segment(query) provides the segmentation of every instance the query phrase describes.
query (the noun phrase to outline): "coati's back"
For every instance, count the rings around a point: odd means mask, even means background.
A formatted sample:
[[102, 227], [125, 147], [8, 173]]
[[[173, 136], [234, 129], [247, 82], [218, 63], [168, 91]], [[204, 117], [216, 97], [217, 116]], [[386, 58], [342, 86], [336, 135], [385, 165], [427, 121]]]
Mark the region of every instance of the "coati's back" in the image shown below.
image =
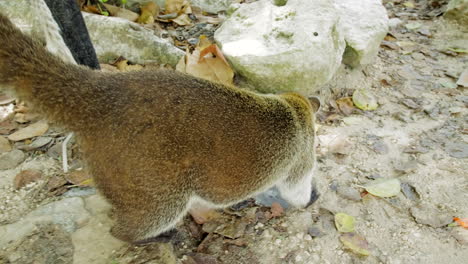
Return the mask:
[[104, 73], [65, 63], [49, 53], [38, 43], [25, 36], [0, 14], [0, 83], [12, 86], [20, 98], [32, 103], [49, 118], [76, 132], [80, 140], [81, 146], [98, 187], [114, 207], [118, 219], [112, 233], [123, 240], [132, 241], [159, 234], [173, 227], [194, 202], [203, 202], [217, 206], [233, 204], [274, 185], [296, 206], [305, 206], [310, 199], [312, 170], [315, 161], [314, 150], [314, 119], [312, 105], [300, 95], [286, 94], [281, 96], [261, 95], [231, 87], [227, 87], [177, 72], [165, 70], [122, 73]]

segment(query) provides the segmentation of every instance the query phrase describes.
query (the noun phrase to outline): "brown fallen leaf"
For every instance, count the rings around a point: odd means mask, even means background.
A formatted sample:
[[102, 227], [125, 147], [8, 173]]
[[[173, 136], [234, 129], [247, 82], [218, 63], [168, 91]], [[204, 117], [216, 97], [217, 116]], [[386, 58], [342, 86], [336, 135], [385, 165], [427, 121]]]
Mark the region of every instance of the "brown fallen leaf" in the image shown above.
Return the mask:
[[32, 138], [34, 137], [43, 135], [48, 129], [49, 127], [46, 121], [40, 121], [33, 124], [19, 130], [12, 134], [8, 136], [8, 139], [12, 141], [20, 141], [26, 139]]
[[90, 175], [84, 171], [82, 170], [76, 170], [66, 174], [65, 177], [66, 180], [74, 185], [79, 186], [88, 186], [92, 185], [92, 180]]
[[137, 22], [141, 24], [150, 24], [155, 22], [155, 17], [158, 15], [159, 11], [159, 7], [156, 3], [149, 1], [151, 2], [149, 2], [141, 7], [141, 15], [138, 17]]
[[350, 249], [351, 251], [360, 255], [366, 256], [370, 255], [369, 246], [367, 241], [364, 237], [353, 232], [349, 233], [345, 233], [340, 236], [340, 240], [346, 248]]
[[176, 68], [178, 70], [192, 75], [201, 78], [216, 82], [220, 82], [226, 85], [232, 85], [233, 81], [234, 73], [221, 51], [215, 44], [207, 44], [205, 37], [201, 35], [199, 43], [191, 55], [187, 50], [185, 58], [180, 60]]
[[25, 186], [30, 183], [34, 182], [38, 180], [42, 177], [42, 173], [40, 171], [34, 170], [23, 170], [15, 176], [14, 182], [13, 184], [15, 189], [19, 189]]
[[284, 210], [282, 206], [277, 202], [273, 202], [270, 209], [272, 218], [281, 216], [284, 212]]
[[114, 64], [117, 68], [118, 69], [123, 72], [135, 71], [142, 70], [143, 68], [143, 66], [139, 65], [132, 65], [128, 64], [128, 60], [122, 59], [118, 59]]
[[173, 22], [181, 26], [192, 25], [192, 22], [188, 15], [184, 13], [185, 14], [183, 14], [172, 20], [172, 22]]
[[4, 135], [8, 134], [12, 131], [16, 129], [18, 126], [18, 125], [15, 121], [11, 119], [8, 119], [1, 122], [0, 123], [0, 134], [4, 134]]
[[186, 2], [186, 0], [166, 0], [165, 7], [165, 14], [175, 13], [179, 13], [181, 11], [184, 6], [184, 2]]
[[351, 97], [343, 97], [345, 98], [340, 98], [336, 100], [336, 103], [339, 109], [343, 114], [347, 116], [353, 113], [356, 109], [354, 106], [354, 105], [353, 101]]
[[193, 217], [194, 221], [198, 224], [203, 224], [210, 221], [221, 217], [221, 214], [215, 210], [211, 209], [197, 207], [189, 210], [190, 215]]
[[[113, 5], [103, 3], [103, 4], [109, 12], [111, 16], [122, 18], [130, 21], [135, 22], [140, 16], [136, 13], [130, 10], [123, 8], [118, 7]], [[149, 2], [152, 3], [154, 2]], [[153, 21], [154, 23], [154, 18]]]

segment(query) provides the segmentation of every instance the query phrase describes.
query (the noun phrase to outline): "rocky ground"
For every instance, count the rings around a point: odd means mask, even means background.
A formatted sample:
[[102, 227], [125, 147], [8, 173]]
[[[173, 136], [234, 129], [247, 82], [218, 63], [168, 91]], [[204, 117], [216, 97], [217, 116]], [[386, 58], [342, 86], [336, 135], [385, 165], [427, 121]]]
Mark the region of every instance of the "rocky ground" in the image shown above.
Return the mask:
[[[375, 64], [358, 70], [342, 68], [339, 75], [329, 84], [326, 105], [319, 114], [317, 183], [322, 197], [312, 206], [303, 210], [285, 209], [280, 206], [261, 206], [251, 200], [220, 212], [211, 214], [208, 220], [195, 222], [189, 215], [178, 226], [178, 233], [167, 243], [157, 243], [141, 246], [128, 245], [113, 238], [108, 232], [112, 223], [107, 203], [89, 185], [88, 175], [81, 170], [79, 150], [72, 140], [70, 144], [71, 173], [63, 173], [61, 165], [61, 143], [68, 133], [39, 122], [40, 117], [30, 114], [26, 106], [3, 101], [0, 110], [1, 119], [14, 108], [16, 112], [11, 119], [6, 118], [0, 125], [0, 198], [0, 263], [177, 263], [190, 264], [215, 263], [465, 263], [468, 258], [468, 229], [451, 225], [453, 217], [468, 218], [468, 164], [467, 111], [468, 97], [466, 87], [455, 85], [462, 72], [467, 70], [468, 30], [438, 16], [442, 7], [420, 0], [414, 7], [402, 1], [384, 1], [392, 19], [390, 32], [383, 43]], [[340, 239], [343, 235], [335, 227], [334, 216], [338, 213], [345, 213], [356, 218], [355, 233], [367, 241], [369, 256], [361, 256], [345, 247]], [[377, 99], [379, 106], [375, 111], [365, 111], [338, 103], [336, 99], [349, 97], [356, 89], [367, 87]], [[381, 198], [367, 193], [363, 187], [376, 178], [399, 178], [402, 190], [398, 195], [390, 198]], [[33, 124], [29, 131], [15, 132]], [[20, 138], [36, 134], [41, 136], [25, 139]]]

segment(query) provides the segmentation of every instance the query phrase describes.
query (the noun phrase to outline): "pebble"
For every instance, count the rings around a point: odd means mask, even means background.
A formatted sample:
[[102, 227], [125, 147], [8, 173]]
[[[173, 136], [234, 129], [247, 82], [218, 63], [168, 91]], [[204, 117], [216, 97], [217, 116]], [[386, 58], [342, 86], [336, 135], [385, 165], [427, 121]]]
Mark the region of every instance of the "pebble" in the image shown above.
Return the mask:
[[338, 187], [337, 192], [341, 197], [351, 200], [355, 201], [359, 201], [361, 200], [361, 196], [358, 190], [355, 189], [351, 187], [343, 186], [344, 187], [340, 187], [342, 186]]
[[1, 136], [0, 137], [0, 153], [3, 153], [11, 151], [11, 146], [9, 142], [5, 137]]
[[19, 150], [12, 150], [12, 151], [2, 154], [0, 154], [0, 170], [4, 170], [11, 169], [16, 167], [25, 160], [26, 156], [23, 151]]
[[35, 139], [31, 144], [27, 145], [18, 146], [18, 149], [29, 151], [37, 149], [42, 147], [50, 143], [53, 139], [50, 137], [39, 137]]

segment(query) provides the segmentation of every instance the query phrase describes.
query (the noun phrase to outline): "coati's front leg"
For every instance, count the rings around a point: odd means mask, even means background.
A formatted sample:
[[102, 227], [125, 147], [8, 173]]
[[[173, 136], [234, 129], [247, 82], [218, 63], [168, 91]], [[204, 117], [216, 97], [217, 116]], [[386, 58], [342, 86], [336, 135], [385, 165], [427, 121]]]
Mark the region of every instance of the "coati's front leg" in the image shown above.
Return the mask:
[[299, 208], [303, 208], [309, 206], [318, 199], [319, 195], [315, 187], [312, 182], [313, 169], [311, 169], [302, 175], [294, 174], [289, 176], [277, 184], [277, 187], [282, 197], [288, 202], [295, 207]]

